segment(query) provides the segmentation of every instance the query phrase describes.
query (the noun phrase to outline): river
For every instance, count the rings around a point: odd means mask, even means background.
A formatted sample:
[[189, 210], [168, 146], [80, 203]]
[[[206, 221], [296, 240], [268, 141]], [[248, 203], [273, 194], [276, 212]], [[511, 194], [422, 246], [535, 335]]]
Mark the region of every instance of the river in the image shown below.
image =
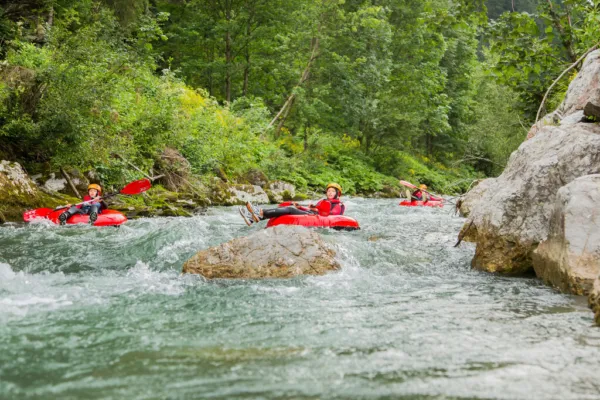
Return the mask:
[[198, 276], [180, 276], [182, 264], [197, 251], [263, 228], [245, 226], [235, 208], [212, 208], [206, 215], [189, 218], [161, 218], [133, 220], [118, 228], [13, 224], [0, 227], [0, 399], [351, 399], [600, 399], [600, 329], [595, 328], [584, 298], [560, 294], [533, 278], [506, 278], [470, 270], [474, 247], [469, 243], [453, 248], [462, 221], [450, 209], [400, 208], [395, 200], [346, 199], [347, 214], [358, 218], [363, 229], [353, 232], [319, 231], [337, 251], [342, 270], [324, 276], [262, 281], [206, 281]]

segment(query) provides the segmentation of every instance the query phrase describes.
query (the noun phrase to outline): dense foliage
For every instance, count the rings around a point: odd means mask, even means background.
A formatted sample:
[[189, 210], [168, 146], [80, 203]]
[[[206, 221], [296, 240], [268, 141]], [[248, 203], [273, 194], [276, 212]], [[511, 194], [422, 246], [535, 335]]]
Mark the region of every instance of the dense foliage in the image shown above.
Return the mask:
[[[500, 173], [509, 155], [521, 141], [547, 87], [565, 66], [599, 39], [598, 1], [520, 1], [484, 0], [130, 0], [8, 0], [0, 9], [0, 157], [18, 160], [33, 169], [41, 165], [94, 168], [107, 184], [130, 178], [131, 171], [122, 158], [150, 171], [165, 148], [175, 148], [185, 156], [196, 176], [208, 176], [219, 170], [240, 182], [248, 170], [260, 169], [271, 179], [284, 179], [304, 188], [316, 188], [336, 179], [351, 192], [372, 193], [397, 182], [397, 178], [428, 183], [441, 192], [465, 189], [474, 177]], [[556, 105], [562, 86], [549, 106]]]

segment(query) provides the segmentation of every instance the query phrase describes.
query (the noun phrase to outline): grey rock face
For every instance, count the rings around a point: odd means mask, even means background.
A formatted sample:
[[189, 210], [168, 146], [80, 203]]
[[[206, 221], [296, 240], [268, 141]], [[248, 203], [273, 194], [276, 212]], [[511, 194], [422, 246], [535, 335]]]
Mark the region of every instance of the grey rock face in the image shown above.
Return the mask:
[[472, 209], [482, 197], [487, 190], [495, 185], [495, 178], [488, 178], [480, 182], [465, 194], [461, 197], [457, 203], [457, 207], [461, 216], [464, 217], [468, 217], [470, 214]]
[[596, 50], [587, 56], [580, 71], [577, 76], [569, 85], [565, 98], [559, 107], [554, 111], [541, 118], [537, 123], [533, 125], [527, 135], [527, 139], [532, 139], [544, 126], [551, 125], [559, 125], [564, 126], [573, 124], [581, 121], [584, 115], [593, 117], [600, 108], [600, 50]]
[[283, 201], [292, 200], [296, 194], [294, 185], [283, 181], [274, 181], [269, 183], [267, 193], [271, 202], [274, 203], [280, 203]]
[[574, 80], [570, 83], [564, 100], [558, 110], [563, 117], [567, 116], [577, 111], [583, 110], [587, 103], [590, 102], [596, 105], [600, 105], [600, 50], [596, 50], [587, 56], [583, 64], [580, 72]]
[[20, 164], [3, 160], [0, 163], [0, 199], [4, 199], [5, 196], [7, 202], [9, 196], [33, 196], [37, 195], [37, 189], [34, 183], [30, 179]]
[[587, 175], [600, 173], [600, 125], [580, 122], [587, 104], [600, 105], [600, 49], [588, 55], [579, 74], [571, 83], [561, 107], [547, 115], [531, 128], [526, 140], [511, 156], [504, 173], [493, 181], [493, 189], [475, 188], [472, 194], [466, 196], [464, 214], [470, 216], [458, 237], [477, 242], [476, 254], [472, 262], [473, 267], [482, 270], [507, 274], [521, 274], [529, 271], [533, 268], [532, 256], [539, 243], [548, 238], [550, 222], [558, 190], [578, 178]]
[[561, 291], [579, 295], [586, 295], [590, 293], [594, 281], [600, 273], [600, 174], [583, 176], [577, 179], [560, 189], [557, 194], [552, 215], [550, 221], [548, 239], [540, 243], [533, 255], [533, 263], [536, 274], [549, 284], [560, 289]]
[[495, 181], [492, 190], [486, 190], [472, 208], [470, 216], [465, 226], [470, 225], [474, 230], [477, 243], [476, 253], [472, 264], [477, 269], [508, 274], [520, 274], [532, 269], [532, 253], [540, 242], [546, 239], [549, 231], [549, 223], [558, 189], [581, 176], [600, 173], [600, 125], [580, 123], [566, 127], [544, 126], [535, 137], [525, 142], [511, 156], [506, 169]]

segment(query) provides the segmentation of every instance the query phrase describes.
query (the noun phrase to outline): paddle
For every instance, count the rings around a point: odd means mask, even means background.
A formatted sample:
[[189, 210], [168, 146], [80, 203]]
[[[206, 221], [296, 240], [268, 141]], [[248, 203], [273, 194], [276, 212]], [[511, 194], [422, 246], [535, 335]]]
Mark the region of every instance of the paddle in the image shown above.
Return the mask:
[[[107, 199], [115, 196], [119, 194], [128, 195], [135, 195], [146, 191], [151, 188], [151, 182], [146, 178], [129, 183], [118, 192], [109, 194], [105, 196], [101, 196], [102, 199]], [[26, 211], [23, 215], [24, 222], [29, 222], [34, 219], [47, 217], [51, 212], [69, 207], [70, 206], [65, 205], [53, 209], [49, 208], [42, 208]], [[86, 204], [90, 203], [92, 201], [86, 201], [74, 204], [74, 206]]]
[[444, 201], [444, 199], [440, 197], [436, 196], [429, 192], [423, 189], [421, 189], [414, 185], [409, 182], [402, 180], [400, 180], [400, 183], [403, 185], [413, 189], [418, 189], [426, 193], [432, 197], [429, 199], [433, 200]]
[[282, 203], [281, 203], [277, 206], [281, 207], [285, 207], [294, 206], [299, 209], [305, 211], [310, 211], [310, 210], [309, 206], [301, 205], [291, 201], [287, 201]]

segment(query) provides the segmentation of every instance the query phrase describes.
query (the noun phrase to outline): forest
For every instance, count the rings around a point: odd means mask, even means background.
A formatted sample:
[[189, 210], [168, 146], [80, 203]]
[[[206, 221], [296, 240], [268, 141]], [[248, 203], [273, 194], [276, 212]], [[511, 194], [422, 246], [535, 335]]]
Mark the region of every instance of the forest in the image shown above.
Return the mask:
[[[45, 0], [2, 0], [0, 7], [0, 159], [20, 162], [30, 173], [66, 166], [96, 173], [103, 185], [118, 185], [137, 176], [130, 163], [148, 172], [159, 167], [161, 155], [175, 153], [185, 157], [197, 182], [221, 175], [240, 183], [249, 172], [258, 171], [271, 179], [281, 179], [308, 191], [323, 187], [329, 181], [339, 182], [347, 193], [368, 195], [397, 184], [398, 178], [428, 185], [441, 193], [463, 192], [474, 179], [498, 175], [533, 123], [547, 89], [563, 71], [600, 40], [600, 1], [594, 0]], [[554, 86], [541, 114], [554, 110], [577, 69]]]

